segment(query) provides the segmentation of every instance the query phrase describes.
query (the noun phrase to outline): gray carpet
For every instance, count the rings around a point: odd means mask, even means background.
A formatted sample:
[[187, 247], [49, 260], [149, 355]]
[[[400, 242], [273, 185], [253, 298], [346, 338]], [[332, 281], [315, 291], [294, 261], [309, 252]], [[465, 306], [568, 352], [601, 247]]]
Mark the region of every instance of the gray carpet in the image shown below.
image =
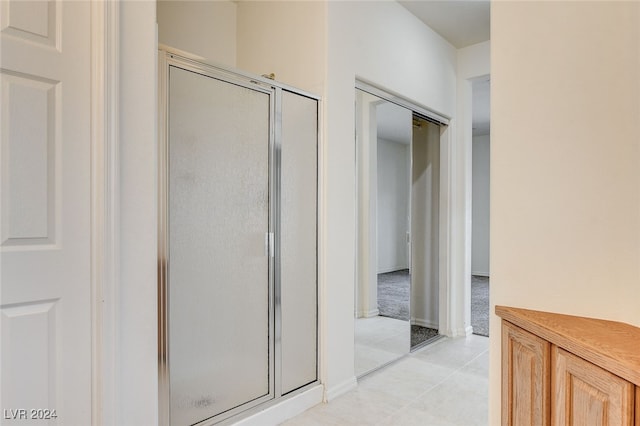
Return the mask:
[[410, 320], [409, 288], [410, 284], [409, 270], [405, 269], [388, 273], [378, 274], [378, 305], [379, 315], [405, 321]]
[[[410, 317], [409, 289], [410, 287], [410, 277], [408, 269], [378, 274], [378, 303], [379, 315], [405, 321], [409, 321]], [[411, 324], [411, 347], [415, 347], [431, 340], [438, 336], [438, 330]]]
[[[406, 269], [378, 275], [378, 307], [380, 315], [406, 321], [410, 319], [409, 302], [409, 285], [410, 281], [408, 268]], [[489, 336], [489, 277], [472, 276], [471, 289], [471, 323], [474, 334], [485, 336]], [[431, 332], [425, 331], [425, 336]]]
[[438, 330], [431, 328], [424, 327], [416, 325], [411, 325], [411, 349], [417, 346], [428, 342], [439, 336]]
[[473, 334], [489, 337], [489, 277], [472, 276], [471, 287], [471, 324], [473, 328]]

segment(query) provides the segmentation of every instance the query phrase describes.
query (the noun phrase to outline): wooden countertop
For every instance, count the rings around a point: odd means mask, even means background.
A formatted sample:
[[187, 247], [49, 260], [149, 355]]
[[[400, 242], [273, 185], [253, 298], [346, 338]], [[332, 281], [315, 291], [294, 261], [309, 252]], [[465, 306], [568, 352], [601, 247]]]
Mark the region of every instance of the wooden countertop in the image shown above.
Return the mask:
[[503, 319], [548, 341], [636, 385], [640, 387], [640, 328], [627, 324], [618, 322], [522, 309], [502, 306], [496, 306], [495, 313]]

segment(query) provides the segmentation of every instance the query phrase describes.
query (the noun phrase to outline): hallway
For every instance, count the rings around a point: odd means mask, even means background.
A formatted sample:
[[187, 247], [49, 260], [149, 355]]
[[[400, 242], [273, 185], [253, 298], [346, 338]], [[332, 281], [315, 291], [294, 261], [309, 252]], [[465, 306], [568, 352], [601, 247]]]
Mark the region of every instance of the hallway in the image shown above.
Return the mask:
[[395, 363], [360, 380], [359, 387], [327, 404], [319, 405], [283, 424], [287, 426], [359, 425], [454, 426], [488, 425], [488, 384], [489, 338], [473, 335], [466, 338], [446, 338], [413, 353]]

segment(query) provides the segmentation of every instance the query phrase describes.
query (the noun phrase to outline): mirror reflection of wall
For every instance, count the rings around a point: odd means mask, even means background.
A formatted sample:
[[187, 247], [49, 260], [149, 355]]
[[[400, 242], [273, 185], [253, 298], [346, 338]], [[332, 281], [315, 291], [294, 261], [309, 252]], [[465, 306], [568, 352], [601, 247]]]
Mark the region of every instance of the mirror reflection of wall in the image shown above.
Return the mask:
[[358, 176], [358, 283], [356, 291], [355, 358], [356, 375], [361, 376], [382, 366], [409, 352], [410, 346], [410, 289], [408, 233], [409, 221], [410, 177], [411, 111], [407, 109], [360, 90], [356, 90], [357, 104]]
[[438, 336], [439, 306], [439, 233], [440, 159], [440, 126], [414, 115], [412, 144], [411, 225], [412, 232], [411, 247], [412, 258], [411, 325], [411, 349], [422, 346]]

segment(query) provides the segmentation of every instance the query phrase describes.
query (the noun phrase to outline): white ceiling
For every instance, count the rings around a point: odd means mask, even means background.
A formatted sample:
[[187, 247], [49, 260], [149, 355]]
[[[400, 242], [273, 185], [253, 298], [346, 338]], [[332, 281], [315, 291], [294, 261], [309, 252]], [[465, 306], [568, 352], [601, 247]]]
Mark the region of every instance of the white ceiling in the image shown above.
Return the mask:
[[467, 1], [459, 0], [400, 0], [399, 3], [454, 46], [458, 49], [489, 40], [490, 36], [490, 1], [482, 0]]

